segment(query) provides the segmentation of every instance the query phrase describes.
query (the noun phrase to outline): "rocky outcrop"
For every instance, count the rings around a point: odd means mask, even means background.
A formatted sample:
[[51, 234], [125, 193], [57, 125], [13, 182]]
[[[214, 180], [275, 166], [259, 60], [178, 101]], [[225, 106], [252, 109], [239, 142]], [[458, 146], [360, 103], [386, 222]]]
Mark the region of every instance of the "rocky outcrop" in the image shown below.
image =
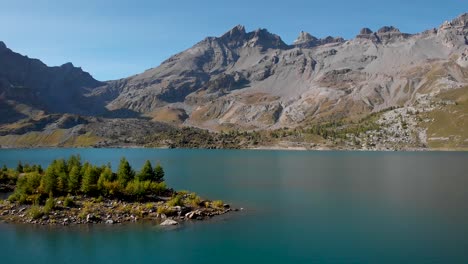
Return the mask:
[[364, 28], [360, 30], [359, 34], [355, 37], [358, 39], [367, 39], [372, 41], [375, 43], [379, 43], [386, 44], [405, 40], [411, 36], [411, 34], [401, 33], [400, 30], [392, 26], [385, 26], [380, 28], [377, 32], [373, 32], [372, 30], [368, 28]]

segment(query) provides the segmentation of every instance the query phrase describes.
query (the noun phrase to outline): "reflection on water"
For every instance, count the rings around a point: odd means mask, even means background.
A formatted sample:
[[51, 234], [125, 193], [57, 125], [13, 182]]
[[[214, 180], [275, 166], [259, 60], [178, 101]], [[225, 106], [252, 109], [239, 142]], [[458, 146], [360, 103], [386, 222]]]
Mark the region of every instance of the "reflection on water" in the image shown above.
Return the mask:
[[[47, 164], [53, 159], [79, 153], [83, 159], [103, 165], [110, 161], [114, 169], [123, 155], [138, 168], [148, 159], [161, 162], [166, 170], [168, 184], [176, 188], [193, 190], [208, 198], [223, 199], [247, 210], [226, 220], [191, 224], [169, 232], [148, 225], [134, 225], [117, 228], [93, 227], [86, 229], [55, 229], [0, 225], [0, 248], [12, 253], [7, 258], [26, 261], [34, 260], [45, 263], [59, 259], [67, 263], [127, 262], [210, 263], [257, 263], [261, 262], [280, 263], [290, 262], [301, 263], [468, 263], [468, 190], [468, 153], [458, 152], [406, 152], [402, 153], [356, 152], [229, 151], [210, 150], [96, 149], [58, 149], [54, 150], [0, 150], [0, 161], [14, 167], [20, 157], [23, 162]], [[19, 247], [29, 254], [13, 253]]]

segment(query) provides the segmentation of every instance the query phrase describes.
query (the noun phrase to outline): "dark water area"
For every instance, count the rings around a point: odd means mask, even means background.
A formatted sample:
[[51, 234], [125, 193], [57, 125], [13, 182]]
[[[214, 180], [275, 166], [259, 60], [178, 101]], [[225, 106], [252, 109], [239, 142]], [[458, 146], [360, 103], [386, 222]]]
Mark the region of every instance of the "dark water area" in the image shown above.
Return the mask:
[[188, 189], [210, 199], [221, 199], [246, 210], [206, 222], [188, 223], [170, 231], [150, 224], [140, 224], [120, 226], [87, 226], [67, 228], [56, 228], [0, 224], [2, 263], [238, 263], [468, 263], [468, 152], [335, 152], [289, 151], [213, 150], [110, 149], [40, 149], [36, 150], [0, 150], [0, 163], [14, 168], [18, 161], [46, 165], [54, 158], [65, 158], [72, 154], [80, 154], [83, 159], [100, 165], [110, 162], [115, 170], [121, 157], [125, 156], [138, 170], [147, 159], [154, 162], [161, 162], [166, 171], [167, 184], [177, 189]]

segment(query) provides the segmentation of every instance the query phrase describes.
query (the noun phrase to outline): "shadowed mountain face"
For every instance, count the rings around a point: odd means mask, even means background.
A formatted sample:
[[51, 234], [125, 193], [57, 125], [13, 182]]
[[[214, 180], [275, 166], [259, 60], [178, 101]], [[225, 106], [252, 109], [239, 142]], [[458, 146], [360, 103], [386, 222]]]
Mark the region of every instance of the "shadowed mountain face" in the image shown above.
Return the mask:
[[380, 28], [375, 32], [367, 28], [362, 29], [354, 39], [348, 41], [338, 37], [317, 38], [303, 31], [292, 45], [285, 44], [280, 37], [263, 29], [247, 32], [243, 26], [237, 26], [219, 37], [208, 37], [191, 48], [169, 58], [159, 66], [128, 78], [102, 83], [95, 80], [88, 74], [70, 64], [66, 64], [59, 67], [48, 67], [37, 60], [33, 60], [12, 52], [0, 42], [0, 93], [2, 98], [51, 112], [65, 112], [89, 115], [130, 116], [138, 115], [158, 121], [215, 129], [234, 126], [247, 129], [256, 128], [263, 129], [297, 125], [325, 120], [358, 117], [393, 106], [412, 105], [419, 94], [429, 94], [441, 90], [468, 86], [468, 13], [446, 23], [437, 28], [416, 34], [401, 33], [397, 28], [388, 26]]
[[14, 118], [15, 109], [19, 103], [34, 109], [40, 109], [48, 112], [65, 113], [89, 113], [89, 109], [86, 106], [86, 98], [82, 95], [99, 86], [104, 84], [94, 79], [89, 73], [85, 72], [69, 63], [64, 64], [58, 67], [49, 67], [37, 59], [31, 59], [14, 52], [7, 48], [3, 42], [0, 42], [0, 98], [2, 106], [2, 110], [10, 109], [11, 113], [7, 117], [3, 115], [2, 119]]

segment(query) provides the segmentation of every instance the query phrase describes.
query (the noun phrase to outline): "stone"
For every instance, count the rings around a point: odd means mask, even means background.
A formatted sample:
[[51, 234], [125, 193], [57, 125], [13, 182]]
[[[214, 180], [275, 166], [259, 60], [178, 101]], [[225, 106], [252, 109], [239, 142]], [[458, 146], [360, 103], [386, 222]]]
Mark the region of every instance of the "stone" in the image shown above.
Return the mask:
[[112, 224], [110, 225], [114, 224], [114, 221], [112, 219], [108, 219], [108, 221], [107, 219], [105, 223], [108, 224]]
[[86, 217], [86, 222], [90, 223], [91, 222], [99, 221], [100, 219], [100, 218], [92, 214], [88, 214]]
[[170, 219], [167, 219], [160, 224], [162, 226], [169, 226], [178, 225], [179, 223], [174, 220]]
[[185, 218], [192, 219], [196, 219], [196, 218], [201, 216], [202, 214], [200, 210], [194, 210], [196, 211], [192, 211], [185, 214]]

